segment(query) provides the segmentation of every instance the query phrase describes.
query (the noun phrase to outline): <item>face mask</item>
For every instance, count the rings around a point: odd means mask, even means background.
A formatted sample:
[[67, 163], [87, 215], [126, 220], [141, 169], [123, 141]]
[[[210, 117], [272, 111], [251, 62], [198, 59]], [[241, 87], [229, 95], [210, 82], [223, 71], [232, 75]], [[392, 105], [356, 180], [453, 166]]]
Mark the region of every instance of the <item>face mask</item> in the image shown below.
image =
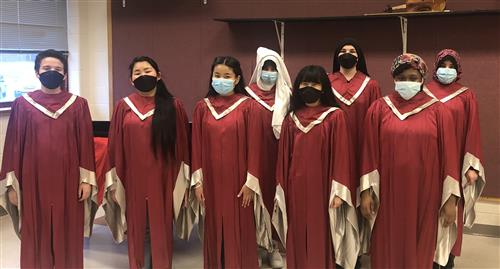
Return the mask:
[[356, 65], [358, 58], [352, 54], [348, 53], [345, 53], [339, 56], [339, 62], [341, 66], [347, 69], [351, 69], [352, 68]]
[[273, 85], [276, 83], [278, 74], [276, 71], [262, 71], [261, 74], [261, 79], [263, 83], [269, 85]]
[[56, 71], [50, 70], [52, 71], [47, 71], [40, 74], [39, 75], [39, 79], [42, 85], [45, 87], [49, 89], [55, 89], [61, 86], [63, 82], [64, 76], [64, 75]]
[[307, 103], [314, 103], [318, 101], [320, 99], [322, 92], [312, 87], [308, 86], [309, 87], [300, 88], [299, 91], [299, 95], [304, 102]]
[[235, 86], [234, 84], [234, 80], [230, 79], [218, 78], [212, 78], [212, 82], [211, 84], [215, 91], [221, 95], [225, 96], [232, 92], [233, 91]]
[[421, 86], [422, 84], [421, 82], [405, 81], [396, 81], [395, 84], [395, 89], [403, 99], [408, 100], [409, 100], [413, 97], [421, 90]]
[[449, 84], [456, 80], [457, 76], [457, 72], [456, 69], [452, 68], [444, 68], [440, 67], [436, 72], [436, 75], [439, 81], [443, 84]]
[[153, 90], [157, 85], [157, 77], [148, 75], [144, 75], [137, 77], [133, 82], [135, 88], [142, 92], [147, 92]]

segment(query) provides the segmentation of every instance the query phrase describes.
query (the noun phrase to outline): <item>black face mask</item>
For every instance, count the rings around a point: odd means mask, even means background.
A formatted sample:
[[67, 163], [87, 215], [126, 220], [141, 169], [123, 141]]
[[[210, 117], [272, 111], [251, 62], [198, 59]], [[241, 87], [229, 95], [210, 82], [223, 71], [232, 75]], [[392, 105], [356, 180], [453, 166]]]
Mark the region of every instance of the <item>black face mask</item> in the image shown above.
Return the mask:
[[341, 66], [347, 69], [350, 69], [356, 65], [358, 59], [357, 58], [357, 57], [352, 54], [348, 53], [344, 53], [337, 58], [339, 58], [339, 62]]
[[307, 103], [313, 103], [317, 102], [320, 98], [322, 94], [322, 91], [320, 91], [312, 87], [308, 86], [309, 87], [300, 88], [299, 91], [299, 95], [304, 102]]
[[157, 85], [157, 77], [153, 76], [145, 75], [144, 75], [137, 77], [133, 82], [133, 83], [136, 88], [137, 89], [142, 92], [147, 92], [153, 90]]
[[63, 82], [64, 78], [64, 75], [56, 71], [50, 70], [52, 71], [47, 71], [40, 74], [39, 75], [39, 79], [42, 85], [47, 88], [50, 89], [55, 89], [61, 86]]

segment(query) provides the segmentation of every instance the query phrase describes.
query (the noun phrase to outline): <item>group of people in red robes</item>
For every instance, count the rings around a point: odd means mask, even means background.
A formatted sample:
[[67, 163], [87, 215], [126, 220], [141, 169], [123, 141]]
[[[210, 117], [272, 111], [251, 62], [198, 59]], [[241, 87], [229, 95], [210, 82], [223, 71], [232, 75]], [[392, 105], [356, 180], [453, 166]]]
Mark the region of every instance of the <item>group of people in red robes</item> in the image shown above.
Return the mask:
[[[129, 268], [172, 268], [173, 235], [188, 240], [195, 225], [203, 242], [204, 268], [260, 268], [263, 262], [274, 268], [360, 268], [360, 255], [370, 255], [371, 268], [453, 268], [455, 256], [460, 256], [463, 227], [474, 225], [474, 206], [486, 183], [482, 160], [477, 102], [473, 91], [459, 83], [462, 73], [459, 54], [450, 48], [439, 52], [429, 82], [427, 65], [419, 55], [405, 53], [394, 59], [391, 69], [395, 90], [383, 98], [378, 82], [370, 77], [362, 49], [353, 38], [339, 41], [333, 57], [333, 71], [329, 74], [322, 66], [310, 65], [301, 68], [293, 83], [281, 55], [267, 48], [258, 48], [255, 69], [249, 82], [245, 83], [240, 62], [232, 56], [216, 56], [211, 67], [207, 95], [195, 105], [191, 127], [181, 101], [168, 90], [158, 65], [151, 57], [141, 56], [133, 59], [129, 67], [130, 83], [137, 90], [116, 103], [110, 125], [102, 203], [106, 220], [116, 242], [128, 241]], [[25, 94], [14, 101], [8, 125], [0, 178], [0, 203], [12, 217], [14, 228], [21, 239], [21, 268], [83, 268], [83, 238], [91, 234], [93, 220], [98, 205], [91, 115], [86, 100], [64, 90], [68, 61], [59, 51], [47, 50], [38, 54], [35, 60], [35, 72], [42, 85], [40, 90]], [[283, 249], [286, 253], [286, 263], [282, 257]]]

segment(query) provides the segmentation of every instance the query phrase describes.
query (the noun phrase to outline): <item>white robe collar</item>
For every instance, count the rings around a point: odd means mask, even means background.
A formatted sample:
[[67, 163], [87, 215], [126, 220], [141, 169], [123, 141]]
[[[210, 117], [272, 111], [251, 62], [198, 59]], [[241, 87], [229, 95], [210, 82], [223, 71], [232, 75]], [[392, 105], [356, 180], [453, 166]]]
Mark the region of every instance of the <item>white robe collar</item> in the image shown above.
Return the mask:
[[224, 117], [234, 110], [235, 109], [243, 102], [249, 98], [245, 96], [243, 97], [242, 97], [228, 108], [221, 113], [220, 114], [218, 113], [217, 112], [208, 98], [204, 98], [204, 100], [208, 107], [211, 113], [214, 117], [217, 121], [218, 120]]
[[438, 102], [438, 100], [434, 98], [423, 104], [410, 111], [405, 113], [401, 113], [392, 102], [389, 97], [389, 96], [382, 97], [386, 103], [390, 108], [395, 115], [402, 121], [409, 117], [409, 116], [414, 115], [422, 111], [436, 102]]
[[263, 100], [249, 87], [249, 86], [245, 87], [245, 88], [248, 94], [260, 104], [264, 107], [270, 111], [273, 111], [274, 109], [274, 105], [270, 106]]
[[46, 108], [40, 104], [38, 103], [26, 93], [22, 95], [24, 99], [32, 105], [37, 109], [46, 115], [53, 119], [57, 119], [61, 115], [74, 103], [77, 98], [77, 96], [76, 95], [72, 95], [69, 99], [61, 108], [54, 112], [51, 111]]
[[353, 104], [358, 97], [362, 94], [367, 85], [370, 80], [370, 77], [366, 76], [366, 77], [358, 90], [350, 99], [347, 99], [338, 92], [333, 86], [331, 87], [334, 94], [338, 99], [344, 103], [349, 106]]
[[306, 126], [303, 126], [302, 124], [294, 112], [291, 112], [290, 115], [292, 119], [296, 125], [298, 129], [305, 133], [307, 133], [315, 126], [319, 124], [332, 112], [338, 109], [340, 109], [336, 107], [332, 107], [322, 113], [317, 119], [311, 122]]
[[425, 86], [424, 85], [423, 91], [431, 97], [435, 99], [438, 99], [440, 102], [445, 103], [450, 100], [456, 97], [462, 93], [468, 90], [468, 88], [464, 86], [459, 89], [456, 91], [441, 99], [439, 99]]
[[129, 98], [130, 97], [125, 97], [124, 100], [125, 102], [131, 109], [139, 118], [142, 122], [143, 121], [154, 114], [155, 109], [151, 109], [151, 110], [144, 114], [141, 113]]

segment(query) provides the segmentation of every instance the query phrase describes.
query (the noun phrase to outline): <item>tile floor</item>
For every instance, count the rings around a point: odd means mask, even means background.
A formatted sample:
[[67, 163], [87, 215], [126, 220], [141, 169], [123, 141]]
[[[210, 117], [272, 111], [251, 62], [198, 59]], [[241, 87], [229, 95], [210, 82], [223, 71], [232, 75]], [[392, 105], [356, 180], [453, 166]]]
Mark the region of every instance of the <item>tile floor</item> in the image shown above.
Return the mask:
[[[85, 268], [128, 268], [127, 247], [125, 242], [119, 245], [115, 244], [107, 227], [103, 225], [96, 224], [93, 231], [93, 235], [91, 239], [85, 241], [85, 252], [84, 259]], [[456, 259], [456, 268], [500, 268], [500, 238], [466, 234], [464, 237], [463, 252], [463, 256]], [[19, 268], [19, 241], [12, 229], [12, 224], [9, 216], [2, 216], [0, 219], [0, 268]], [[183, 269], [203, 268], [202, 250], [202, 246], [197, 236], [193, 236], [189, 242], [178, 240], [174, 241], [174, 255], [173, 264], [174, 268]], [[500, 211], [499, 212], [500, 204], [496, 208], [488, 205], [486, 208], [488, 212], [498, 212], [499, 214], [490, 216], [489, 224], [498, 225]]]

